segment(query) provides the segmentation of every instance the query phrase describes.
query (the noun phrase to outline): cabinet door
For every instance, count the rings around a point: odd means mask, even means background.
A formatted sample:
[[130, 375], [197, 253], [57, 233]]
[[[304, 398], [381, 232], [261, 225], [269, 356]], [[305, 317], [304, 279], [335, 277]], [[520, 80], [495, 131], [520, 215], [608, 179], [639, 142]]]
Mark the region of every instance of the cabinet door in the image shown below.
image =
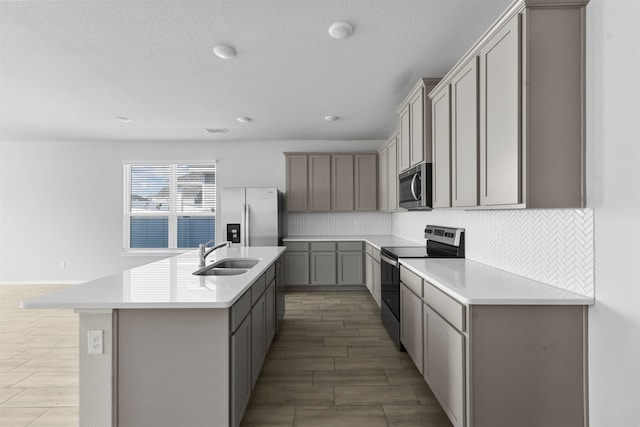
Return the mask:
[[414, 166], [424, 161], [425, 160], [424, 149], [425, 145], [424, 124], [424, 88], [420, 88], [414, 96], [409, 101], [410, 129], [410, 166]]
[[373, 276], [372, 274], [373, 280], [372, 284], [373, 292], [373, 296], [375, 300], [379, 307], [381, 306], [381, 267], [380, 263], [374, 260], [372, 265], [373, 269]]
[[464, 385], [465, 371], [465, 351], [464, 336], [440, 317], [424, 303], [423, 311], [424, 333], [423, 343], [424, 365], [424, 377], [451, 421], [455, 427], [464, 426], [464, 415], [465, 389]]
[[387, 165], [388, 161], [388, 150], [386, 146], [379, 153], [379, 211], [388, 211], [388, 169]]
[[452, 205], [456, 207], [478, 206], [478, 119], [477, 58], [473, 58], [451, 81], [452, 114], [452, 171], [451, 175], [452, 183]]
[[373, 263], [374, 263], [373, 259], [370, 255], [366, 255], [365, 265], [366, 275], [366, 285], [370, 293], [373, 295], [373, 289], [372, 285], [373, 281]]
[[521, 72], [519, 50], [520, 33], [519, 24], [519, 16], [515, 16], [509, 23], [496, 34], [480, 52], [480, 205], [491, 205], [516, 204], [522, 202], [521, 183], [521, 142], [520, 119], [521, 113], [520, 90], [520, 78]]
[[286, 207], [288, 211], [306, 211], [308, 208], [307, 200], [308, 192], [307, 184], [308, 174], [308, 164], [307, 155], [286, 155]]
[[336, 252], [332, 251], [333, 252], [311, 252], [311, 284], [316, 285], [336, 285]]
[[338, 252], [338, 285], [360, 285], [364, 283], [364, 252], [354, 251]]
[[354, 210], [354, 155], [344, 154], [346, 155], [331, 155], [331, 210], [338, 211], [350, 211]]
[[422, 327], [423, 317], [422, 310], [423, 304], [422, 300], [404, 285], [400, 286], [400, 317], [401, 335], [400, 339], [406, 350], [416, 366], [419, 372], [423, 374], [423, 331]]
[[275, 336], [276, 328], [276, 281], [274, 279], [265, 291], [265, 334], [266, 338], [265, 351], [267, 353]]
[[285, 283], [288, 285], [309, 285], [309, 265], [310, 261], [309, 252], [291, 252], [287, 251], [285, 254], [285, 264], [286, 276]]
[[450, 85], [445, 85], [434, 97], [432, 103], [432, 130], [433, 134], [432, 139], [433, 163], [432, 167], [433, 175], [433, 207], [438, 208], [451, 207], [451, 129], [450, 98]]
[[355, 166], [355, 210], [366, 211], [377, 211], [377, 154], [362, 154], [354, 156]]
[[331, 207], [331, 156], [327, 154], [308, 155], [309, 163], [309, 180], [308, 184], [309, 192], [309, 211], [330, 211]]
[[252, 388], [255, 386], [266, 355], [266, 339], [265, 316], [265, 295], [263, 294], [252, 308], [251, 317], [251, 366]]
[[400, 112], [400, 127], [399, 142], [400, 144], [398, 152], [399, 160], [398, 158], [399, 169], [399, 173], [407, 170], [410, 166], [410, 122], [409, 105], [406, 105]]
[[388, 210], [399, 210], [398, 197], [398, 170], [397, 159], [398, 133], [392, 140], [387, 149], [387, 207]]
[[239, 426], [241, 420], [249, 401], [252, 387], [251, 376], [251, 314], [249, 314], [240, 325], [234, 334], [230, 337], [231, 345], [231, 402], [232, 426]]

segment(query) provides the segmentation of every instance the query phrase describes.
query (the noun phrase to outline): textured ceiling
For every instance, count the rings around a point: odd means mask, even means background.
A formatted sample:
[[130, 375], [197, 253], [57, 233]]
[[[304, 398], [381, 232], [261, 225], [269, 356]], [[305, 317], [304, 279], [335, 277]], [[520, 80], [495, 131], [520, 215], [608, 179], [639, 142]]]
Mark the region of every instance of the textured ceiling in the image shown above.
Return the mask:
[[[352, 140], [385, 139], [397, 126], [396, 108], [420, 77], [442, 77], [511, 3], [506, 0], [266, 0], [206, 1], [0, 1], [0, 139], [6, 141], [257, 140]], [[342, 20], [350, 21], [356, 29], [350, 38], [335, 41], [326, 32], [331, 23]], [[235, 46], [239, 56], [221, 61], [211, 51], [219, 42]], [[204, 128], [228, 128], [227, 134], [208, 134]], [[237, 116], [250, 116], [254, 121], [244, 124], [236, 122]], [[341, 119], [332, 123], [323, 120], [326, 115], [338, 115]], [[115, 116], [131, 117], [132, 123], [121, 123]]]

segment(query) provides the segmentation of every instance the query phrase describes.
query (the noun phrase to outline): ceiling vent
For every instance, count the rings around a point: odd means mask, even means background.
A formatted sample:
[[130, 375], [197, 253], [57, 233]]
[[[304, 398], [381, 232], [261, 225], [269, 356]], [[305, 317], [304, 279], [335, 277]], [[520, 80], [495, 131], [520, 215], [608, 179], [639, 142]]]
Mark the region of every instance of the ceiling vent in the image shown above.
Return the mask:
[[206, 128], [205, 131], [212, 134], [220, 134], [229, 133], [229, 130], [225, 128]]

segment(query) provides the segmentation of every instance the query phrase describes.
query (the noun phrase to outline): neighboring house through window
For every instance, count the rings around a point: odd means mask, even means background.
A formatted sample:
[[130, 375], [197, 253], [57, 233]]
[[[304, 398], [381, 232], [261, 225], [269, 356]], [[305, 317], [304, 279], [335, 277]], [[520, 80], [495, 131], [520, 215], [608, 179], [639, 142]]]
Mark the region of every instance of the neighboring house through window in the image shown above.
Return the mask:
[[195, 248], [200, 244], [215, 239], [216, 181], [216, 168], [214, 162], [200, 163], [168, 163], [126, 162], [123, 165], [124, 199], [124, 251], [162, 251]]

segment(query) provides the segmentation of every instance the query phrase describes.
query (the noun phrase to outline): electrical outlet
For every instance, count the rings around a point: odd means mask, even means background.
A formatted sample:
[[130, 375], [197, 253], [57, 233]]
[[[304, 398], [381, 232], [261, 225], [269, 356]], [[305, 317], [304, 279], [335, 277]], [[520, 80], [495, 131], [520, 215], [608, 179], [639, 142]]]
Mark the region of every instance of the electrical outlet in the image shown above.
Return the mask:
[[66, 261], [63, 260], [59, 262], [59, 268], [61, 269], [65, 269], [66, 267]]
[[103, 354], [103, 330], [88, 330], [88, 354]]

